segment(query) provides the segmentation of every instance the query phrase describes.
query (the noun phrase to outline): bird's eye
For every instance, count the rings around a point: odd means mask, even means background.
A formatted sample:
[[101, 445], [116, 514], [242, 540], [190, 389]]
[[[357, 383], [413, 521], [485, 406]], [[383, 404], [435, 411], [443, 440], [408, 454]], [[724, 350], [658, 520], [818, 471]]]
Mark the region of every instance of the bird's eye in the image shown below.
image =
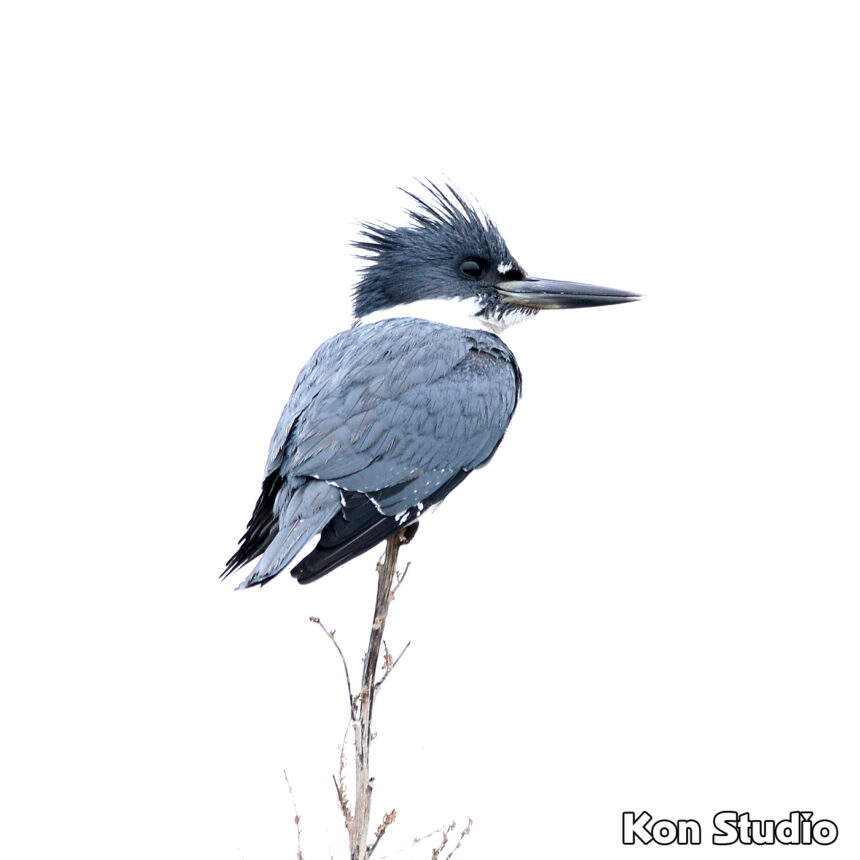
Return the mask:
[[460, 263], [459, 269], [462, 274], [472, 278], [479, 278], [484, 273], [485, 265], [479, 260], [469, 258]]

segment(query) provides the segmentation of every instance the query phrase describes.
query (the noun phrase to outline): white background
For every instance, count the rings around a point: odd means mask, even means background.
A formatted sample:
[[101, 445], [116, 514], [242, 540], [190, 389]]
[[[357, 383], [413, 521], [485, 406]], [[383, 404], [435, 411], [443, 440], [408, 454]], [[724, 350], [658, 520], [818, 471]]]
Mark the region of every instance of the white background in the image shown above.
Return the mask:
[[[843, 833], [832, 848], [774, 848], [774, 854], [857, 858], [860, 846], [857, 667], [858, 233], [857, 29], [848, 3], [301, 4], [168, 2], [5, 3], [0, 24], [3, 392], [2, 807], [0, 855], [12, 858], [282, 858], [296, 855], [285, 767], [302, 817], [304, 858], [345, 857], [345, 839], [331, 782], [348, 716], [341, 664], [310, 615], [335, 628], [357, 674], [375, 591], [374, 552], [305, 589], [284, 576], [262, 590], [239, 593], [217, 579], [254, 506], [270, 433], [300, 367], [320, 341], [348, 324], [355, 218], [397, 220], [414, 176], [449, 177], [480, 200], [529, 272], [645, 292], [639, 305], [542, 314], [507, 337], [524, 370], [524, 400], [492, 466], [470, 478], [421, 528], [386, 637], [393, 649], [413, 643], [378, 702], [374, 819], [394, 805], [399, 813], [378, 854], [429, 858], [432, 843], [394, 853], [449, 820], [476, 822], [459, 857], [628, 857], [649, 849], [621, 847], [621, 812], [629, 809], [708, 822], [722, 808], [778, 819], [799, 808], [836, 821]], [[762, 849], [700, 846], [694, 856], [734, 856]]]

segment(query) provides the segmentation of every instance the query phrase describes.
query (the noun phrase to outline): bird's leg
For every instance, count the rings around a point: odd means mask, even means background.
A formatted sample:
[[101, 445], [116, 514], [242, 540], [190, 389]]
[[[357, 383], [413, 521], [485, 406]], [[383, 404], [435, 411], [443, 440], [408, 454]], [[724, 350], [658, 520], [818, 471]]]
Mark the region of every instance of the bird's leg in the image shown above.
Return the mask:
[[416, 534], [420, 523], [417, 520], [407, 526], [399, 533], [400, 537], [400, 543], [403, 545], [410, 543]]
[[353, 723], [355, 735], [356, 775], [355, 813], [350, 822], [350, 860], [367, 860], [370, 854], [367, 841], [373, 779], [370, 775], [370, 747], [373, 739], [372, 726], [372, 714], [376, 688], [376, 674], [383, 634], [391, 598], [392, 586], [395, 576], [399, 547], [413, 537], [416, 529], [410, 526], [387, 538], [384, 558], [376, 565], [379, 576], [374, 617], [363, 665], [362, 684], [358, 704], [358, 718]]

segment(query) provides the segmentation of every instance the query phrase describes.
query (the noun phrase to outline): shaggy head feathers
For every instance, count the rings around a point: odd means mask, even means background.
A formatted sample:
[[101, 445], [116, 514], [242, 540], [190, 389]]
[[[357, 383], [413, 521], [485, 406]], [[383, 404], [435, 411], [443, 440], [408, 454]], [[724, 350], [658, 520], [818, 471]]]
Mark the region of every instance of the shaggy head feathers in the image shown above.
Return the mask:
[[513, 261], [507, 245], [493, 222], [450, 185], [443, 189], [427, 179], [419, 184], [427, 193], [426, 199], [401, 188], [414, 201], [415, 207], [405, 209], [411, 223], [397, 227], [385, 224], [361, 222], [361, 237], [352, 244], [362, 252], [359, 256], [368, 261], [353, 292], [354, 316], [358, 318], [382, 309], [425, 299], [466, 297], [474, 294], [475, 286], [458, 274], [458, 267], [463, 260], [471, 258], [483, 260], [493, 267]]

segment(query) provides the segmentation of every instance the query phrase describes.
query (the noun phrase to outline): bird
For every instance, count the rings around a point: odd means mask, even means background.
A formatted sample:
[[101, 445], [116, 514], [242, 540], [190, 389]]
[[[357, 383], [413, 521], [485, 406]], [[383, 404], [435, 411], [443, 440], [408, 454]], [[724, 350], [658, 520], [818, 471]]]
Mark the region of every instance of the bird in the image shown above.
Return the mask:
[[507, 431], [523, 389], [518, 361], [500, 335], [511, 326], [535, 316], [540, 310], [579, 308], [631, 302], [641, 297], [634, 292], [529, 276], [513, 256], [495, 224], [480, 207], [451, 184], [426, 179], [415, 192], [400, 188], [410, 199], [404, 225], [362, 221], [354, 244], [363, 263], [352, 297], [353, 326], [324, 342], [300, 371], [271, 441], [261, 491], [237, 550], [227, 563], [222, 578], [257, 559], [238, 589], [266, 584], [289, 566], [298, 583], [311, 583], [401, 531], [413, 537], [419, 518], [492, 458]]

